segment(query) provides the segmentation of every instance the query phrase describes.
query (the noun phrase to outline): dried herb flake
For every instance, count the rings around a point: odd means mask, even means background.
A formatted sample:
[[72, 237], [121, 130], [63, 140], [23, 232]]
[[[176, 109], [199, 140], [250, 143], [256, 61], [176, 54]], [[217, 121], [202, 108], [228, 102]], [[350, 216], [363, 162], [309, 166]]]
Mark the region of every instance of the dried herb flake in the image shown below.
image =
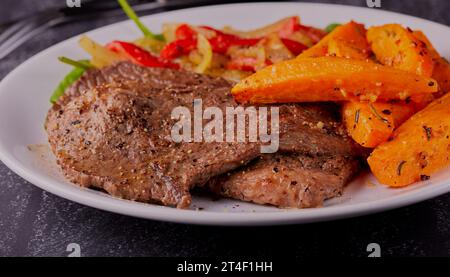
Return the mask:
[[355, 119], [354, 120], [356, 124], [358, 124], [360, 115], [360, 109], [358, 109], [355, 114]]
[[406, 161], [401, 161], [398, 166], [397, 171], [397, 175], [400, 176], [401, 176], [401, 174], [403, 167], [406, 163]]
[[428, 141], [430, 141], [432, 137], [432, 129], [431, 127], [423, 126], [423, 128], [424, 130]]
[[376, 117], [376, 118], [380, 120], [386, 124], [390, 124], [388, 120], [380, 115], [373, 105], [371, 104], [369, 104], [369, 107], [371, 111]]

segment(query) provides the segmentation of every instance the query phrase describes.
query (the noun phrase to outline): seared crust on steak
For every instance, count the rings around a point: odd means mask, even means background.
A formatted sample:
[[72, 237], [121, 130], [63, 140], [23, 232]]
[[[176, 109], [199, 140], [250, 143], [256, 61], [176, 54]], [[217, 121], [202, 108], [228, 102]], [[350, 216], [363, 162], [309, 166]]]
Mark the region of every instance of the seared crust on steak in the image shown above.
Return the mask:
[[130, 81], [137, 82], [141, 82], [154, 89], [171, 89], [182, 92], [192, 90], [192, 87], [198, 87], [202, 90], [209, 88], [212, 82], [214, 86], [231, 86], [230, 82], [220, 78], [212, 78], [202, 75], [183, 71], [157, 68], [143, 67], [137, 65], [129, 62], [120, 62], [112, 66], [105, 67], [100, 70], [93, 69], [88, 71], [66, 91], [64, 95], [59, 98], [53, 109], [57, 109], [63, 106], [75, 97], [79, 96], [82, 92], [103, 84], [122, 83]]

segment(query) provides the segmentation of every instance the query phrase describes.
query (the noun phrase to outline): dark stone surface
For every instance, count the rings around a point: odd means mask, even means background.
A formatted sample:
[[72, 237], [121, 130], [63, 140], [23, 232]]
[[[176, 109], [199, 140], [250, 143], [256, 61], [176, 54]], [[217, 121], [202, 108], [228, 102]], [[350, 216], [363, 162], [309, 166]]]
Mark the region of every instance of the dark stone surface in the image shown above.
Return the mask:
[[[83, 256], [234, 256], [268, 257], [283, 254], [295, 257], [327, 255], [337, 256], [367, 256], [365, 249], [368, 243], [375, 242], [381, 244], [383, 256], [450, 256], [450, 194], [408, 207], [375, 215], [340, 221], [297, 226], [244, 228], [227, 228], [192, 226], [158, 222], [138, 219], [101, 211], [74, 203], [42, 191], [11, 172], [7, 167], [0, 163], [0, 256], [67, 256], [66, 247], [70, 242], [80, 243]], [[118, 19], [103, 19], [52, 29], [33, 39], [0, 62], [0, 79], [29, 57], [55, 43], [87, 30], [113, 22]], [[446, 0], [411, 1], [393, 0], [383, 0], [383, 9], [410, 14], [445, 24], [450, 26], [450, 2]], [[66, 0], [42, 0], [38, 1], [18, 0], [1, 0], [0, 5], [0, 20], [5, 21], [53, 6], [63, 5]], [[309, 1], [312, 2], [337, 3], [365, 6], [365, 0], [344, 0], [340, 1]]]

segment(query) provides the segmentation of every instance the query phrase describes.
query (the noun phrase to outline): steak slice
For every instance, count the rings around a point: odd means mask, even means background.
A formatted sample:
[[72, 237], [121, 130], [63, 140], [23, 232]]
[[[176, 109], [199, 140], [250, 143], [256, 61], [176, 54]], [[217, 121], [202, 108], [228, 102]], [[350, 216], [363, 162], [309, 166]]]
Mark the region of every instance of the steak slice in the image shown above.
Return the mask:
[[50, 144], [60, 166], [70, 180], [83, 186], [94, 186], [103, 188], [112, 195], [122, 198], [146, 202], [153, 201], [182, 208], [187, 207], [191, 200], [189, 189], [195, 184], [202, 184], [211, 177], [231, 170], [246, 163], [259, 155], [259, 148], [258, 144], [242, 143], [176, 143], [171, 140], [170, 131], [176, 121], [171, 119], [171, 112], [173, 108], [180, 106], [192, 107], [193, 99], [208, 94], [207, 104], [221, 106], [225, 103], [229, 103], [229, 85], [223, 87], [221, 79], [218, 83], [211, 79], [207, 90], [190, 87], [192, 90], [155, 89], [146, 87], [140, 82], [131, 82], [119, 85], [110, 84], [87, 90], [81, 95], [72, 99], [60, 109], [50, 111], [46, 125]]
[[[145, 68], [125, 62], [99, 70], [90, 70], [66, 92], [48, 113], [46, 124], [50, 144], [60, 166], [68, 179], [83, 186], [94, 186], [104, 189], [113, 196], [145, 202], [155, 202], [182, 208], [187, 207], [191, 201], [189, 191], [192, 187], [204, 185], [211, 177], [219, 175], [246, 164], [260, 155], [260, 147], [258, 143], [175, 143], [171, 140], [170, 131], [175, 122], [171, 117], [171, 112], [175, 107], [182, 106], [188, 107], [192, 112], [194, 99], [202, 98], [204, 107], [211, 106], [219, 107], [223, 111], [228, 107], [236, 107], [237, 105], [229, 92], [233, 84], [223, 79], [204, 76], [184, 71], [156, 68]], [[308, 155], [353, 157], [361, 154], [361, 148], [346, 136], [332, 105], [313, 104], [309, 105], [292, 105], [280, 105], [280, 151], [290, 153], [294, 152]]]
[[278, 154], [262, 156], [247, 166], [212, 179], [205, 187], [212, 192], [227, 197], [260, 204], [268, 204], [284, 208], [310, 208], [322, 206], [324, 200], [341, 195], [345, 185], [359, 169], [359, 162], [355, 159], [339, 157], [311, 157], [293, 154], [289, 155]]
[[305, 154], [311, 156], [315, 155], [322, 156], [342, 156], [346, 157], [367, 156], [367, 150], [358, 145], [349, 137], [347, 132], [341, 121], [338, 106], [333, 103], [315, 103], [313, 104], [303, 103], [301, 104], [290, 104], [280, 105], [280, 129], [279, 127], [280, 143], [279, 148], [281, 152], [291, 152]]

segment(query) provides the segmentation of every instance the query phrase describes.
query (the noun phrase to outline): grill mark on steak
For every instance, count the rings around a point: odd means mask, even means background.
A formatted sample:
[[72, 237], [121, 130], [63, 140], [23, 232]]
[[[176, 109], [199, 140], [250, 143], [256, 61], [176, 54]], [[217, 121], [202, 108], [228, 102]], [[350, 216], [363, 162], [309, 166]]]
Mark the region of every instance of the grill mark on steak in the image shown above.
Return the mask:
[[[211, 106], [218, 106], [224, 111], [226, 106], [237, 106], [230, 93], [231, 83], [221, 78], [214, 78], [183, 71], [155, 68], [145, 68], [126, 62], [99, 70], [90, 70], [65, 93], [48, 113], [46, 124], [50, 144], [59, 164], [68, 179], [83, 186], [96, 186], [117, 197], [145, 202], [155, 202], [185, 208], [190, 204], [191, 198], [188, 190], [195, 185], [204, 185], [211, 177], [219, 175], [244, 165], [259, 156], [259, 145], [254, 143], [173, 143], [170, 139], [170, 130], [175, 122], [169, 118], [172, 109], [178, 106], [192, 107], [193, 99], [202, 98], [204, 107]], [[353, 157], [361, 154], [361, 150], [344, 132], [339, 120], [333, 111], [334, 105], [313, 104], [297, 105], [280, 105], [280, 152], [306, 154], [315, 157]]]

